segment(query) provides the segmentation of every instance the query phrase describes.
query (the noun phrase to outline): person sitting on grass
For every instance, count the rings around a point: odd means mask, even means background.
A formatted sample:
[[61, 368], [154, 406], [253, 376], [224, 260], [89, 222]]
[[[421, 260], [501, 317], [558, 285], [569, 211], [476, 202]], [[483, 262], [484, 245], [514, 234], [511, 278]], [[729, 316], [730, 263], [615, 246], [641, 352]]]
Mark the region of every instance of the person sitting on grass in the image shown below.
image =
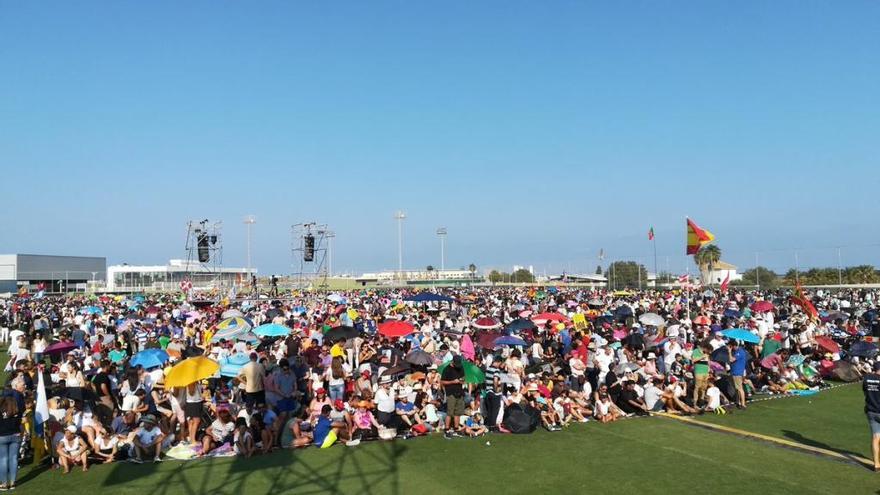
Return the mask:
[[623, 413], [612, 401], [605, 385], [603, 385], [601, 389], [597, 392], [597, 397], [595, 405], [594, 413], [597, 419], [602, 423], [609, 423], [617, 420]]
[[94, 453], [97, 460], [107, 465], [117, 459], [118, 454], [119, 438], [110, 429], [103, 429], [96, 442], [97, 449]]
[[482, 416], [479, 412], [475, 412], [468, 416], [463, 416], [460, 420], [464, 434], [470, 437], [478, 437], [488, 433], [488, 429], [484, 424]]
[[618, 405], [626, 414], [631, 415], [635, 414], [640, 415], [646, 415], [648, 412], [648, 408], [644, 400], [638, 394], [635, 387], [636, 386], [636, 382], [632, 380], [626, 380], [623, 385], [623, 389], [618, 400]]
[[229, 409], [220, 409], [216, 418], [208, 427], [202, 439], [202, 455], [206, 455], [212, 450], [226, 443], [232, 443], [233, 435], [236, 426]]
[[245, 418], [240, 417], [235, 420], [235, 428], [233, 438], [234, 451], [237, 455], [241, 455], [249, 459], [256, 451], [253, 433], [249, 427]]
[[340, 438], [351, 438], [351, 434], [354, 430], [352, 417], [345, 402], [341, 398], [334, 401], [333, 409], [329, 415], [334, 427], [339, 428], [339, 432]]
[[63, 438], [58, 442], [57, 451], [59, 462], [63, 469], [63, 474], [69, 473], [72, 467], [81, 463], [83, 472], [88, 472], [88, 460], [89, 450], [86, 443], [77, 433], [77, 428], [73, 425], [68, 425], [65, 430]]
[[727, 402], [727, 400], [716, 385], [717, 378], [711, 374], [708, 380], [709, 385], [706, 394], [707, 403], [705, 409], [708, 412], [713, 412], [722, 415], [726, 414], [726, 411], [722, 404]]
[[370, 410], [372, 404], [368, 401], [362, 400], [356, 404], [358, 405], [353, 417], [353, 421], [355, 428], [353, 438], [358, 439], [364, 438], [367, 439], [377, 438], [380, 425]]
[[136, 430], [133, 440], [134, 455], [131, 462], [138, 463], [142, 463], [144, 457], [152, 455], [154, 462], [160, 462], [162, 447], [165, 435], [159, 427], [155, 418], [153, 415], [148, 414], [141, 417], [141, 427]]
[[252, 437], [257, 441], [256, 445], [260, 450], [262, 454], [268, 454], [274, 449], [274, 436], [271, 428], [267, 427], [264, 421], [264, 417], [263, 413], [257, 412], [250, 417], [250, 428]]
[[320, 415], [316, 421], [313, 430], [313, 444], [318, 447], [322, 447], [328, 436], [332, 431], [337, 437], [339, 436], [340, 428], [335, 426], [330, 418], [330, 414], [333, 408], [328, 405], [324, 405]]
[[309, 415], [309, 411], [304, 409], [300, 416], [291, 418], [285, 425], [281, 433], [281, 448], [295, 448], [306, 447], [312, 443], [312, 437], [311, 433], [312, 427], [310, 422], [306, 419]]
[[416, 424], [421, 424], [422, 422], [413, 403], [410, 402], [407, 395], [400, 395], [395, 406], [395, 411], [408, 430]]
[[675, 376], [669, 376], [669, 383], [664, 390], [661, 397], [667, 412], [674, 414], [679, 413], [690, 415], [696, 414], [700, 411], [692, 407], [685, 403], [683, 399], [687, 396], [686, 390]]
[[528, 389], [528, 401], [530, 406], [536, 409], [540, 412], [541, 420], [544, 427], [549, 431], [553, 432], [561, 430], [559, 418], [554, 407], [551, 406], [547, 400], [541, 395], [537, 383], [532, 383]]

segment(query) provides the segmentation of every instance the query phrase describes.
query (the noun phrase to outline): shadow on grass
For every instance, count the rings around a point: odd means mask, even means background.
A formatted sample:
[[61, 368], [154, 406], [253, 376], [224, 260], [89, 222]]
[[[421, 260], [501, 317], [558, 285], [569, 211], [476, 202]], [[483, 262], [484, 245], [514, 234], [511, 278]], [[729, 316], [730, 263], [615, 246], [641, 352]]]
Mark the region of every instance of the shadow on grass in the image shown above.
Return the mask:
[[791, 440], [802, 444], [827, 450], [843, 455], [851, 462], [868, 467], [873, 471], [873, 465], [868, 466], [863, 461], [864, 457], [862, 454], [848, 450], [832, 446], [816, 440], [805, 437], [800, 433], [789, 430], [782, 430], [783, 435], [787, 438]]
[[206, 459], [183, 462], [135, 465], [120, 462], [102, 483], [104, 487], [119, 487], [144, 481], [152, 486], [151, 495], [161, 495], [217, 493], [231, 494], [248, 493], [343, 494], [353, 493], [376, 494], [400, 494], [398, 463], [407, 448], [400, 442], [375, 442], [354, 448], [342, 446], [335, 447], [328, 451], [319, 451], [315, 447], [304, 450], [286, 450], [268, 455], [245, 458]]

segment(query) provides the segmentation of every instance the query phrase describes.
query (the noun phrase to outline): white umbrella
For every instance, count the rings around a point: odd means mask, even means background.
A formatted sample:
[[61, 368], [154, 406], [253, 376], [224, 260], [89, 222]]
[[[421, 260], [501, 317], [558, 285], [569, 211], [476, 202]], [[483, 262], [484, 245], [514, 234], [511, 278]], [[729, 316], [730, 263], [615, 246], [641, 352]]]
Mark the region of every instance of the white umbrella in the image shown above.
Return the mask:
[[13, 340], [17, 339], [19, 336], [24, 335], [24, 331], [16, 329], [18, 330], [13, 330], [9, 333], [9, 337], [12, 341]]
[[654, 326], [661, 326], [665, 324], [664, 318], [659, 315], [655, 313], [644, 313], [639, 318], [639, 322], [645, 325]]

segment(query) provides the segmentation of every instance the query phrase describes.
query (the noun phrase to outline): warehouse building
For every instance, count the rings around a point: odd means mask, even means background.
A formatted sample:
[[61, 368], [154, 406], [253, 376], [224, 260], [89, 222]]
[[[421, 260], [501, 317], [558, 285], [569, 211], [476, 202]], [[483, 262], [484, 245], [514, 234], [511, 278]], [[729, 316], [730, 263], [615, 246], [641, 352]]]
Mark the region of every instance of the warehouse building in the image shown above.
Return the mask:
[[89, 283], [103, 283], [106, 278], [106, 257], [63, 256], [23, 254], [0, 255], [0, 293], [16, 292], [22, 287], [26, 287], [29, 292], [36, 292], [41, 285], [48, 292], [62, 292], [85, 291]]

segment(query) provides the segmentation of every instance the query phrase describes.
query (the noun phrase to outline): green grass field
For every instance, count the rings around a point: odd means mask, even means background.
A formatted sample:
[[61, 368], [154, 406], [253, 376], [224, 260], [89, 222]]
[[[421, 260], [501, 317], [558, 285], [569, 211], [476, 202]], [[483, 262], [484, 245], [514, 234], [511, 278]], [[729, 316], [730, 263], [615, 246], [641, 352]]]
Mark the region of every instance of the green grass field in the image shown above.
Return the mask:
[[[156, 495], [211, 493], [355, 493], [392, 494], [425, 491], [429, 493], [483, 493], [502, 490], [509, 493], [585, 493], [599, 490], [608, 493], [668, 493], [681, 490], [709, 493], [846, 493], [850, 495], [876, 493], [880, 477], [863, 467], [728, 434], [711, 431], [669, 419], [656, 417], [627, 420], [605, 426], [595, 423], [577, 425], [558, 433], [537, 432], [529, 436], [497, 435], [476, 439], [445, 440], [439, 436], [403, 441], [366, 443], [354, 448], [339, 446], [325, 451], [313, 448], [248, 459], [218, 459], [138, 465], [125, 463], [96, 467], [86, 474], [76, 471], [63, 477], [58, 471], [23, 470], [20, 480], [21, 489], [61, 493], [152, 493]], [[868, 455], [868, 433], [861, 411], [861, 392], [855, 385], [823, 393], [811, 399], [795, 398], [755, 403], [749, 410], [722, 417], [704, 416], [700, 419], [861, 455]]]

